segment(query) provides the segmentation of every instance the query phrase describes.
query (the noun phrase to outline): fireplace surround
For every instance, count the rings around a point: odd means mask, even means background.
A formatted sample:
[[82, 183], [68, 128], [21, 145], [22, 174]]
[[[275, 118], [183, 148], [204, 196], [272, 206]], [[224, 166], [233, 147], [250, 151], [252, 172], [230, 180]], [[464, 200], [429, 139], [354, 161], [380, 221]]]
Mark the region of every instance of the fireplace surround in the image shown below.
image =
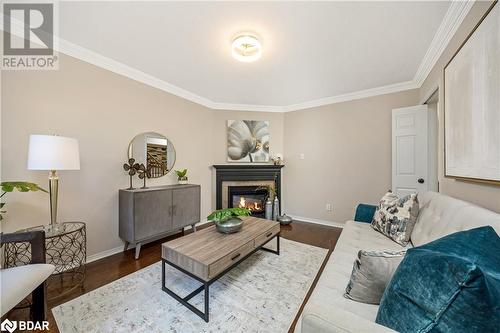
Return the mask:
[[[216, 171], [216, 209], [229, 208], [233, 206], [237, 197], [239, 207], [239, 200], [244, 196], [246, 206], [250, 201], [254, 202], [263, 201], [267, 195], [266, 190], [259, 191], [255, 191], [258, 186], [264, 185], [273, 186], [280, 201], [281, 199], [281, 169], [284, 165], [256, 164], [238, 165], [225, 164], [223, 165], [212, 165]], [[252, 215], [258, 217], [264, 217], [264, 206], [262, 206], [262, 211], [256, 210]]]

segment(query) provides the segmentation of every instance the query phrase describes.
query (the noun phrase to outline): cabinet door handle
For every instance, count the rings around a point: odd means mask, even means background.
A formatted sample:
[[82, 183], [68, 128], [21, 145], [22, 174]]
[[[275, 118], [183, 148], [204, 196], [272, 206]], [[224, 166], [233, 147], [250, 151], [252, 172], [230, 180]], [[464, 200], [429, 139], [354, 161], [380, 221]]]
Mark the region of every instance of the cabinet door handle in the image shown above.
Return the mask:
[[238, 256], [239, 258], [241, 254], [239, 253], [235, 255], [230, 259], [233, 260], [234, 260], [238, 258]]
[[270, 232], [265, 236], [267, 237], [269, 237], [274, 233]]

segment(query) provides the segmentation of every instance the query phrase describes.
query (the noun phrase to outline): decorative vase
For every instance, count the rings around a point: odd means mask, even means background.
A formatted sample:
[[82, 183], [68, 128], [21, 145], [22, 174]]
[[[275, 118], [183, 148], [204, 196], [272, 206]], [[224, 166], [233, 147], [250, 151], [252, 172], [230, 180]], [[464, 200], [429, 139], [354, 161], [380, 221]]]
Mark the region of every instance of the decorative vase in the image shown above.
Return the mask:
[[233, 216], [215, 222], [217, 232], [228, 234], [232, 233], [235, 233], [241, 230], [243, 224], [243, 220], [237, 217]]
[[178, 183], [178, 184], [183, 185], [184, 185], [188, 184], [188, 180], [187, 179], [181, 180], [179, 178]]
[[287, 225], [293, 222], [292, 218], [285, 214], [278, 216], [278, 222], [279, 220], [280, 224], [285, 225]]
[[265, 219], [270, 220], [272, 220], [273, 214], [273, 204], [269, 196], [265, 204]]
[[273, 214], [273, 218], [271, 218], [275, 221], [277, 221], [279, 214], [280, 216], [279, 201], [277, 196], [275, 196], [274, 201]]

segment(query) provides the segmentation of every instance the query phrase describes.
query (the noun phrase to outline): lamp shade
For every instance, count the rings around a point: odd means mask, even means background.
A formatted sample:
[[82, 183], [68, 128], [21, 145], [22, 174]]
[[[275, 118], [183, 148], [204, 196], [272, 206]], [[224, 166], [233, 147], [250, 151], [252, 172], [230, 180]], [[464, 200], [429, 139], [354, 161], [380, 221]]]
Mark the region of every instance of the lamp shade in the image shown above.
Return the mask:
[[28, 161], [28, 170], [79, 170], [80, 168], [79, 148], [78, 141], [73, 138], [49, 135], [30, 135]]

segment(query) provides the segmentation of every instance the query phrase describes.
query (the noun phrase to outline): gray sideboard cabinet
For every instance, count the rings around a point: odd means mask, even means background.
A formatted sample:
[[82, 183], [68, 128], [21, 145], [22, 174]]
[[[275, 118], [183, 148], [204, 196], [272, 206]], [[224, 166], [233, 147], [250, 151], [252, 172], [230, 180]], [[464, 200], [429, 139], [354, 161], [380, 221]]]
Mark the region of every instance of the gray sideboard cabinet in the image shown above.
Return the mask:
[[129, 244], [135, 244], [135, 258], [138, 259], [140, 253], [141, 245], [149, 240], [155, 239], [181, 229], [187, 226], [192, 226], [195, 231], [195, 224], [200, 222], [200, 213], [201, 187], [198, 185], [190, 185], [174, 185], [150, 187], [145, 189], [134, 189], [130, 190], [126, 189], [119, 190], [119, 236], [125, 243], [124, 251], [127, 249]]

